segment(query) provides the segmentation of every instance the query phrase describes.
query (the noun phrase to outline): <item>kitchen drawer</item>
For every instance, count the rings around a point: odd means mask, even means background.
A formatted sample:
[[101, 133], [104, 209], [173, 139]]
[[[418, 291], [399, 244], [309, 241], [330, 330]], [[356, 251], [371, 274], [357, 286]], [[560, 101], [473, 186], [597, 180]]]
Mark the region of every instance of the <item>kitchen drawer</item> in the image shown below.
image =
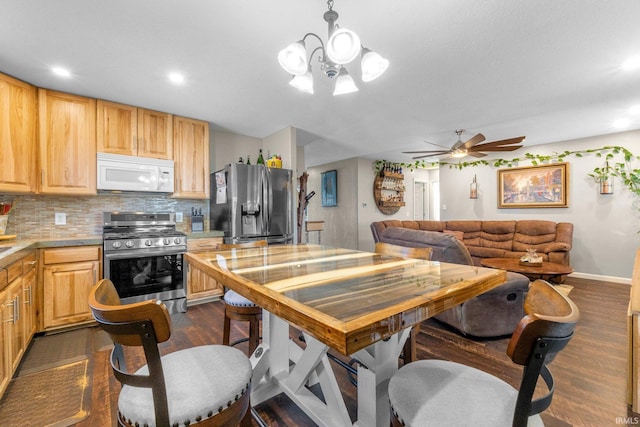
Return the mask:
[[192, 239], [187, 241], [187, 251], [192, 252], [200, 251], [215, 250], [219, 249], [219, 245], [223, 243], [223, 237], [214, 237], [210, 238]]
[[22, 261], [16, 261], [7, 267], [8, 275], [8, 283], [10, 283], [22, 275]]
[[35, 252], [23, 258], [22, 263], [23, 274], [27, 273], [29, 271], [34, 268], [35, 268], [36, 264], [36, 256]]
[[70, 247], [47, 249], [43, 250], [43, 262], [45, 265], [63, 263], [72, 263], [86, 261], [101, 260], [100, 246], [79, 246], [77, 247]]

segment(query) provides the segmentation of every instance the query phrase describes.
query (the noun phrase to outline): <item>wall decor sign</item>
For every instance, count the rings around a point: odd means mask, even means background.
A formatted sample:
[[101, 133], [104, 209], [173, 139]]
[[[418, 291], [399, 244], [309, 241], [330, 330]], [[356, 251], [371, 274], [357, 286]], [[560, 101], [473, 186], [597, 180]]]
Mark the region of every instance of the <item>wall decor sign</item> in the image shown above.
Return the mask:
[[321, 206], [328, 207], [337, 206], [337, 170], [331, 170], [321, 174]]
[[553, 164], [498, 170], [498, 208], [527, 208], [568, 207], [568, 195], [569, 163], [555, 163]]

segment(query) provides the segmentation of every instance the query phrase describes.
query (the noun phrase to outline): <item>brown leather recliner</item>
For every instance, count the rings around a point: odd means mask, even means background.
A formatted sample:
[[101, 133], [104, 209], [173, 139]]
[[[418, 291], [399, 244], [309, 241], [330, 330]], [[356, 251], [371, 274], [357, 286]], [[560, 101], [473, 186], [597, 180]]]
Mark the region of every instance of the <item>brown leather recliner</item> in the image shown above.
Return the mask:
[[[529, 286], [529, 279], [525, 276], [517, 273], [507, 272], [507, 282], [494, 289], [435, 316], [436, 319], [453, 327], [465, 334], [481, 337], [494, 337], [512, 334], [517, 324], [524, 315], [523, 305]], [[375, 230], [372, 223], [371, 228], [374, 235], [374, 240], [397, 245], [413, 247], [432, 247], [432, 253], [431, 260], [461, 264], [474, 265], [471, 256], [467, 248], [455, 236], [434, 231], [418, 230], [399, 227], [387, 227], [382, 230]]]

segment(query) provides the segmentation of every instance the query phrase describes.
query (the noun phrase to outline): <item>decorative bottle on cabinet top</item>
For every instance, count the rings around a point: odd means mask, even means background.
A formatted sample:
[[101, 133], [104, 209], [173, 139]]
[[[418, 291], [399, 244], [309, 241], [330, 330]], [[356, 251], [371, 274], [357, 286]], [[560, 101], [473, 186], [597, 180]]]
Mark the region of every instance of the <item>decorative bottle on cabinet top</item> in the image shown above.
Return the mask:
[[262, 149], [259, 150], [259, 155], [257, 160], [257, 164], [264, 164], [264, 161], [262, 153]]

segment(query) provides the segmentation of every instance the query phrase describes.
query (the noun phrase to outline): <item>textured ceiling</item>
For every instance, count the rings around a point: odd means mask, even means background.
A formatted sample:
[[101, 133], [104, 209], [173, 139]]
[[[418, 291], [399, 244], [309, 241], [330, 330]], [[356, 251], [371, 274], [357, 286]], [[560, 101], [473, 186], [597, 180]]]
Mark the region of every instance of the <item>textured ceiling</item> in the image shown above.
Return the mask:
[[[221, 128], [241, 134], [261, 138], [290, 125], [302, 130], [298, 141], [304, 145], [308, 166], [356, 156], [407, 161], [402, 150], [433, 149], [424, 140], [450, 147], [456, 140], [455, 128], [467, 129], [466, 138], [480, 131], [491, 141], [525, 134], [528, 146], [620, 131], [612, 126], [613, 121], [627, 116], [631, 121], [626, 130], [640, 128], [640, 115], [629, 115], [629, 108], [640, 103], [640, 70], [625, 72], [619, 66], [630, 55], [640, 55], [640, 0], [549, 0], [429, 0], [336, 0], [333, 7], [340, 15], [338, 23], [357, 32], [364, 45], [386, 57], [392, 63], [386, 74], [371, 83], [360, 82], [360, 64], [347, 65], [361, 91], [333, 98], [332, 82], [315, 67], [315, 95], [302, 94], [287, 84], [290, 77], [278, 66], [277, 51], [311, 31], [326, 39], [325, 2], [318, 0], [284, 0], [269, 2], [258, 0], [55, 0], [2, 0], [0, 15], [0, 70], [39, 86], [175, 113], [208, 121]], [[181, 71], [187, 79], [182, 87], [169, 84], [166, 75], [171, 71]], [[73, 76], [64, 80], [51, 74], [50, 68], [57, 65], [69, 68]]]

